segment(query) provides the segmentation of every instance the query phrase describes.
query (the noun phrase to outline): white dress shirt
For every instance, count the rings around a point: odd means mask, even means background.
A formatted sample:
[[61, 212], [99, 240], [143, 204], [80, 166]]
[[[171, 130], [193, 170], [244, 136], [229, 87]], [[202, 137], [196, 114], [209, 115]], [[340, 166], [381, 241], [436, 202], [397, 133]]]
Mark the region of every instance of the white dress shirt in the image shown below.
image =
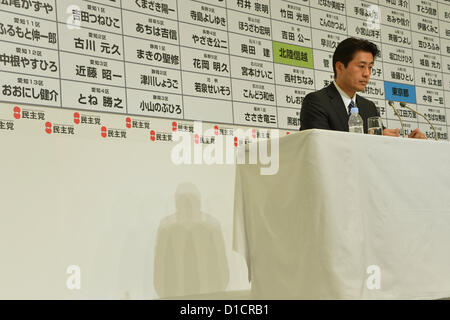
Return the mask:
[[337, 84], [336, 81], [333, 81], [334, 84], [340, 94], [345, 106], [345, 110], [348, 115], [349, 112], [348, 107], [352, 99], [355, 106], [355, 107], [359, 107], [356, 104], [356, 92], [353, 97], [349, 97]]

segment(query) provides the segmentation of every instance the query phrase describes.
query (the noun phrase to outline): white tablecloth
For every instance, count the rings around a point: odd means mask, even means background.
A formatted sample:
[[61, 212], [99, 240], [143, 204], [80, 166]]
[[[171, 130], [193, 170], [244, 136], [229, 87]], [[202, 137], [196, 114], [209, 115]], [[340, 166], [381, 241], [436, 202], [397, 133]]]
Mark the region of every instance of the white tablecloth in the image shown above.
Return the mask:
[[[238, 165], [236, 172], [236, 183], [234, 227], [234, 249], [246, 256], [253, 295], [257, 298], [332, 299], [392, 299], [441, 298], [450, 296], [450, 143], [354, 134], [319, 130], [310, 130], [280, 138], [280, 166], [277, 175], [260, 175], [260, 165]], [[374, 287], [374, 270], [379, 270], [380, 288]]]

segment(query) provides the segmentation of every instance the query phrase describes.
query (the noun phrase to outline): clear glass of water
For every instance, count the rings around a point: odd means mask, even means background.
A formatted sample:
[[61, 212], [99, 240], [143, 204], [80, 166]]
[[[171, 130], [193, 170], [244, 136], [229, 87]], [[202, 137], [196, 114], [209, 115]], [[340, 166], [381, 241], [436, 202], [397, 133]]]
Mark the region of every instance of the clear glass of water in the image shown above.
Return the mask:
[[372, 117], [368, 118], [368, 132], [369, 134], [378, 135], [383, 135], [383, 126], [381, 117], [375, 116], [376, 117]]

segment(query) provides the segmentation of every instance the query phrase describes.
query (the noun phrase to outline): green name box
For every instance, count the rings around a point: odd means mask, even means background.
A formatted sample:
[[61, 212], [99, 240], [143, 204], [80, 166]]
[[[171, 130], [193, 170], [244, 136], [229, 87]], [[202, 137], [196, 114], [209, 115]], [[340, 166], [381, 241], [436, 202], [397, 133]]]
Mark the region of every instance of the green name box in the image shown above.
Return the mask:
[[279, 42], [273, 41], [273, 50], [274, 62], [277, 63], [294, 66], [313, 69], [314, 65], [313, 62], [313, 53], [311, 48], [308, 48]]

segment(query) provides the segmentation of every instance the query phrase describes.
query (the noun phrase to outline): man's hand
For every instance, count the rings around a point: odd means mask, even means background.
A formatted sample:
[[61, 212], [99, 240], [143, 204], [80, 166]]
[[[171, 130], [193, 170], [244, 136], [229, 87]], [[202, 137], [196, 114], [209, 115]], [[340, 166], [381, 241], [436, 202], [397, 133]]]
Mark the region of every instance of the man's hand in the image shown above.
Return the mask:
[[427, 139], [425, 134], [421, 132], [417, 127], [416, 129], [411, 132], [408, 136], [408, 138], [425, 139]]
[[[408, 136], [408, 138], [423, 139], [427, 139], [425, 134], [421, 132], [417, 127], [416, 129], [411, 132]], [[399, 137], [400, 133], [400, 129], [396, 128], [398, 129], [385, 129], [383, 130], [383, 134], [384, 136], [388, 136]]]
[[387, 128], [383, 130], [383, 135], [386, 136], [390, 136], [399, 137], [400, 129], [396, 128], [398, 129], [387, 129]]

